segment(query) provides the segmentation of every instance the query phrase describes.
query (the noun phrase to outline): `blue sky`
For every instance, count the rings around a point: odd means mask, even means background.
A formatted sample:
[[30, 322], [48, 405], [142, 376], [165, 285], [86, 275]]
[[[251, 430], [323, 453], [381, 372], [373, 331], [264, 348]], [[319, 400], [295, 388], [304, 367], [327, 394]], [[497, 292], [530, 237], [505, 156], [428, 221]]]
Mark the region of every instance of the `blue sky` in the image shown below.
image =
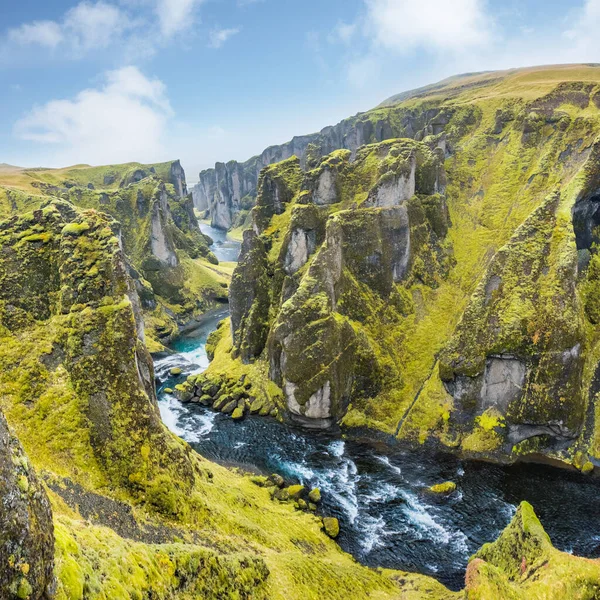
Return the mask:
[[150, 162], [181, 158], [190, 180], [217, 160], [246, 159], [272, 144], [284, 142], [294, 135], [312, 132], [357, 112], [371, 108], [390, 95], [462, 72], [555, 63], [600, 61], [600, 0], [164, 0], [0, 0], [0, 85], [3, 93], [0, 117], [0, 162], [29, 166], [63, 166], [77, 163], [104, 164], [136, 160]]

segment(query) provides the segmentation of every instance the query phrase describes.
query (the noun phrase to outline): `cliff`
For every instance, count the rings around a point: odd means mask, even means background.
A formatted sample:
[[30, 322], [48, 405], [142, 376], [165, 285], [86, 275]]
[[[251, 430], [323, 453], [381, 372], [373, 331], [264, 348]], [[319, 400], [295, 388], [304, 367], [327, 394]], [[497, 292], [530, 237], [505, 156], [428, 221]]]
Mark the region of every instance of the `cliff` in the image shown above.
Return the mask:
[[419, 141], [404, 138], [331, 153], [306, 172], [298, 159], [290, 159], [262, 170], [250, 230], [245, 232], [242, 254], [231, 284], [231, 339], [223, 326], [212, 340], [216, 359], [204, 378], [244, 372], [254, 381], [268, 372], [272, 389], [257, 381], [255, 391], [284, 416], [310, 427], [372, 427], [414, 444], [427, 442], [467, 456], [510, 462], [526, 455], [546, 455], [588, 470], [600, 461], [597, 409], [598, 319], [597, 310], [597, 206], [600, 103], [600, 68], [587, 66], [532, 69], [450, 80], [448, 86], [413, 95], [388, 109], [426, 121], [434, 115], [441, 127]]
[[352, 157], [361, 146], [390, 139], [404, 137], [421, 140], [428, 135], [440, 133], [448, 121], [448, 115], [436, 108], [425, 111], [395, 108], [382, 108], [357, 115], [325, 128], [318, 133], [295, 137], [288, 143], [267, 148], [259, 155], [243, 163], [232, 161], [225, 163], [217, 163], [214, 168], [199, 172], [199, 182], [192, 190], [194, 204], [198, 210], [207, 212], [214, 227], [225, 229], [242, 226], [248, 217], [248, 212], [255, 203], [260, 173], [263, 168], [294, 156], [299, 157], [302, 169], [315, 167], [320, 158], [338, 149], [348, 149]]
[[219, 303], [227, 301], [227, 287], [231, 272], [228, 266], [220, 266], [209, 248], [210, 240], [201, 234], [185, 181], [185, 175], [179, 161], [152, 165], [129, 164], [100, 167], [80, 166], [54, 170], [41, 169], [13, 171], [0, 176], [0, 206], [3, 214], [8, 215], [34, 209], [49, 198], [60, 198], [82, 208], [93, 208], [113, 216], [116, 222], [113, 228], [129, 261], [129, 273], [133, 277], [145, 316], [152, 351], [161, 349], [160, 340], [166, 341], [178, 332], [180, 326]]

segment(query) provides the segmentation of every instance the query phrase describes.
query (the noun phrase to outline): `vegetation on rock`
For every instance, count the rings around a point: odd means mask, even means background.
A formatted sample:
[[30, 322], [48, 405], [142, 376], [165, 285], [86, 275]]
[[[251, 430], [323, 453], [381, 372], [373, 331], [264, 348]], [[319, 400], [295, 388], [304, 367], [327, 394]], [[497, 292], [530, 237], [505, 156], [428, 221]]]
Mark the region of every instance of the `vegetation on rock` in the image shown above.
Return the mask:
[[456, 78], [388, 103], [352, 119], [352, 128], [362, 122], [363, 142], [393, 138], [373, 144], [346, 147], [325, 155], [314, 140], [310, 155], [266, 167], [259, 178], [251, 229], [245, 232], [242, 255], [231, 285], [232, 339], [222, 331], [213, 343], [214, 361], [204, 378], [208, 379], [234, 372], [247, 375], [254, 394], [276, 404], [280, 414], [311, 427], [368, 427], [385, 431], [411, 444], [433, 443], [463, 455], [505, 462], [530, 454], [543, 454], [578, 466], [600, 460], [597, 366], [600, 356], [596, 305], [600, 306], [597, 197], [599, 177], [600, 69], [592, 65], [524, 69]]

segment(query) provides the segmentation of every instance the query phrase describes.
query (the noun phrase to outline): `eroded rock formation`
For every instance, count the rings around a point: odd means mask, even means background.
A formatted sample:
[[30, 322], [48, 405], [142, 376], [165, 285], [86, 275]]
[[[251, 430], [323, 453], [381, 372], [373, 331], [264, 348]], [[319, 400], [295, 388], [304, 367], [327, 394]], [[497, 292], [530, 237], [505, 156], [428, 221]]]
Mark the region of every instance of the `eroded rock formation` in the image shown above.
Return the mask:
[[[365, 113], [345, 120], [334, 126], [326, 127], [319, 133], [295, 137], [288, 143], [267, 148], [261, 154], [243, 163], [232, 161], [225, 163], [217, 163], [214, 168], [200, 172], [198, 184], [191, 190], [197, 210], [208, 211], [213, 226], [226, 229], [243, 224], [256, 199], [261, 169], [270, 165], [297, 156], [304, 170], [312, 169], [321, 158], [338, 149], [350, 150], [352, 158], [360, 146], [393, 138], [406, 137], [421, 141], [425, 136], [441, 134], [453, 111], [434, 108], [426, 111], [403, 110], [399, 115], [394, 112], [383, 108], [375, 114]], [[315, 199], [316, 204], [332, 204], [335, 184], [332, 172], [326, 171], [320, 178]], [[441, 149], [445, 148], [443, 137], [439, 142]]]

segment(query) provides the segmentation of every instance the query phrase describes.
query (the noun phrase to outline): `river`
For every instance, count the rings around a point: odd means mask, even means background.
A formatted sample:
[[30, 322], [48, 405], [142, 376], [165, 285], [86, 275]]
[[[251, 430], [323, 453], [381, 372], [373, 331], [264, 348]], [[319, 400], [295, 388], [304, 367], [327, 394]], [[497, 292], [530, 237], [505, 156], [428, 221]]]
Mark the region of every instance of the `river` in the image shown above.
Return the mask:
[[[560, 549], [591, 558], [600, 556], [600, 482], [577, 473], [542, 465], [524, 464], [508, 467], [459, 460], [452, 456], [408, 451], [396, 445], [386, 446], [323, 433], [308, 432], [267, 418], [251, 417], [239, 422], [198, 405], [184, 405], [162, 391], [191, 373], [201, 372], [209, 365], [205, 350], [206, 337], [228, 313], [223, 309], [208, 317], [198, 329], [173, 343], [175, 355], [156, 361], [160, 409], [164, 421], [170, 429], [187, 441], [202, 455], [215, 462], [238, 465], [251, 471], [280, 473], [290, 481], [320, 487], [323, 497], [321, 511], [340, 518], [341, 531], [338, 541], [341, 547], [369, 566], [393, 568], [432, 575], [455, 591], [463, 587], [465, 568], [469, 558], [483, 543], [493, 541], [508, 523], [522, 499], [531, 502], [555, 545]], [[203, 225], [201, 229], [215, 240], [213, 249], [219, 260], [236, 260], [240, 245], [227, 239], [224, 233]], [[426, 487], [447, 480], [456, 482], [459, 490], [448, 498], [435, 498], [426, 492]], [[176, 364], [184, 367], [184, 375], [176, 380], [169, 378], [169, 369]]]

